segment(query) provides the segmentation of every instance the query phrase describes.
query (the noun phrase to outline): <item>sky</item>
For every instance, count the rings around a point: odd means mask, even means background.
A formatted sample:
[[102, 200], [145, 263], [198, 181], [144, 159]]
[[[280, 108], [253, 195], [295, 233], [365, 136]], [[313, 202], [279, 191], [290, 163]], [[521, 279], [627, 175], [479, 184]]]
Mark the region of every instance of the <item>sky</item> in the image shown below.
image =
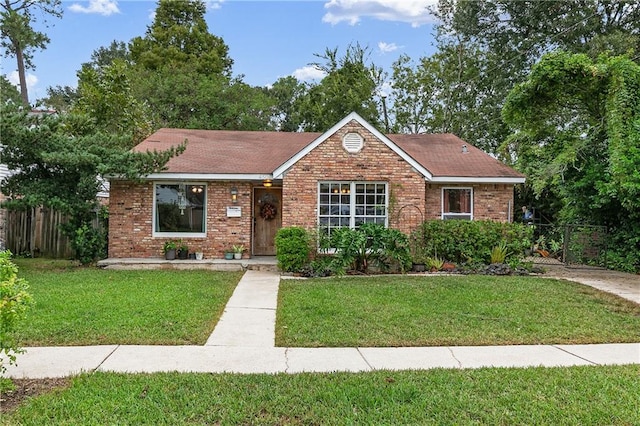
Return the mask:
[[[338, 57], [342, 56], [350, 44], [370, 48], [370, 61], [390, 72], [392, 63], [404, 54], [415, 60], [434, 53], [433, 18], [426, 8], [437, 0], [365, 0], [263, 1], [214, 0], [207, 2], [206, 20], [210, 32], [222, 38], [229, 48], [229, 56], [235, 61], [232, 70], [234, 76], [242, 75], [245, 83], [256, 86], [268, 86], [281, 77], [292, 75], [303, 81], [317, 80], [322, 76], [308, 64], [319, 61], [315, 54], [323, 54], [327, 48], [338, 49]], [[128, 42], [134, 37], [143, 36], [152, 22], [157, 2], [144, 0], [117, 1], [110, 0], [69, 1], [62, 0], [63, 15], [62, 19], [48, 18], [49, 27], [45, 28], [40, 21], [36, 26], [51, 39], [45, 50], [34, 52], [35, 70], [28, 70], [29, 97], [32, 104], [38, 99], [46, 97], [48, 87], [63, 86], [77, 87], [77, 73], [82, 63], [90, 61], [91, 55], [99, 47], [107, 47], [114, 41]], [[14, 57], [1, 57], [0, 72], [16, 85], [18, 81]]]

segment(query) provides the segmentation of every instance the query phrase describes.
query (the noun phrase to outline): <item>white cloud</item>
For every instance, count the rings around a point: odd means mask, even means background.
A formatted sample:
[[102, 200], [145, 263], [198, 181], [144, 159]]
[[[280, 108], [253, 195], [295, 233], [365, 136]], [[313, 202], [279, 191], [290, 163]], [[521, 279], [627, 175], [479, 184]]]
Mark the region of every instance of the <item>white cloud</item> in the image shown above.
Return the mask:
[[73, 12], [81, 13], [94, 14], [99, 14], [105, 16], [111, 16], [109, 15], [120, 13], [118, 6], [118, 2], [115, 0], [89, 0], [89, 6], [84, 6], [79, 3], [75, 3], [71, 5], [68, 9]]
[[[27, 88], [29, 92], [36, 86], [39, 80], [35, 75], [31, 74], [26, 74], [26, 80]], [[7, 80], [14, 85], [19, 89], [20, 84], [19, 80], [19, 76], [17, 71], [13, 71], [7, 75]]]
[[313, 66], [305, 66], [305, 67], [297, 69], [291, 74], [300, 81], [320, 80], [326, 76], [324, 71], [320, 70]]
[[224, 1], [225, 0], [206, 0], [205, 3], [207, 10], [216, 10], [221, 8]]
[[399, 46], [394, 43], [390, 43], [382, 42], [382, 41], [378, 43], [378, 47], [382, 54], [389, 53], [399, 49], [402, 46]]
[[435, 21], [435, 19], [428, 10], [428, 6], [433, 6], [437, 4], [437, 0], [331, 0], [324, 4], [327, 13], [323, 16], [322, 21], [333, 25], [346, 21], [351, 25], [355, 25], [360, 21], [362, 17], [369, 17], [380, 20], [387, 21], [405, 22], [410, 24], [415, 27]]

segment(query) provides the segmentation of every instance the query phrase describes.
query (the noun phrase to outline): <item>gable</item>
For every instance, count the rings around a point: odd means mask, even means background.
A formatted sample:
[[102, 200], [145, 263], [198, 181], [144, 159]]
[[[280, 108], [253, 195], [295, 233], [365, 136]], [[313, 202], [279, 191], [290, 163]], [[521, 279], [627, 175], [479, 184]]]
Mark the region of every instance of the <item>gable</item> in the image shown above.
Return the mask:
[[427, 179], [432, 179], [431, 173], [403, 150], [363, 119], [357, 113], [353, 112], [324, 133], [282, 165], [273, 171], [273, 176], [276, 180], [283, 177], [284, 173], [300, 160], [341, 129], [342, 129], [350, 123], [354, 122], [361, 126], [378, 140], [394, 152], [415, 169]]

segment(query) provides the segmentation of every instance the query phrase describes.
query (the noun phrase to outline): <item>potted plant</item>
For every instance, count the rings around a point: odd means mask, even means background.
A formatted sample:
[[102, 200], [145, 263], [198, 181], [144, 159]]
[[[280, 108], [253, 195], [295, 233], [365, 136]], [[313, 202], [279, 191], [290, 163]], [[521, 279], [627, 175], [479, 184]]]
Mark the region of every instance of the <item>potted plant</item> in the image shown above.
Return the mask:
[[200, 250], [195, 252], [195, 256], [196, 260], [203, 260], [203, 249], [201, 248]]
[[244, 252], [245, 248], [243, 245], [234, 245], [233, 248], [234, 257], [237, 261], [238, 260], [242, 258], [242, 253]]
[[188, 248], [187, 244], [181, 241], [181, 240], [179, 241], [178, 242], [177, 251], [177, 255], [178, 259], [182, 259], [183, 260], [188, 258]]
[[163, 248], [163, 253], [165, 257], [166, 260], [174, 260], [176, 257], [177, 243], [173, 240], [169, 240], [164, 243]]
[[224, 255], [226, 260], [232, 260], [234, 257], [234, 252], [231, 250], [226, 250]]

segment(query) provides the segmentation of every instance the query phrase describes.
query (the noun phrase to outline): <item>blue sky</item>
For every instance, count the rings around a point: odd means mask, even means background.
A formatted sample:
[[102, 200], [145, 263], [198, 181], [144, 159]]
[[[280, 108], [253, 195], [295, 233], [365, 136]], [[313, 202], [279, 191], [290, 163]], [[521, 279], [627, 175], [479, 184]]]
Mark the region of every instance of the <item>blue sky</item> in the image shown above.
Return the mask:
[[[269, 85], [282, 76], [293, 75], [304, 81], [320, 77], [307, 65], [317, 60], [313, 53], [324, 53], [326, 48], [337, 48], [343, 54], [348, 45], [357, 43], [370, 48], [372, 62], [386, 69], [403, 53], [415, 60], [434, 52], [433, 19], [426, 10], [427, 6], [434, 4], [436, 0], [335, 0], [313, 1], [250, 1], [226, 0], [207, 2], [206, 19], [210, 32], [223, 38], [229, 48], [229, 55], [234, 60], [233, 75], [244, 75], [244, 82], [253, 85]], [[82, 63], [89, 61], [93, 51], [103, 46], [108, 46], [113, 40], [128, 42], [134, 37], [143, 36], [152, 21], [157, 1], [141, 1], [92, 0], [88, 1], [63, 1], [63, 18], [49, 20], [52, 25], [45, 30], [51, 41], [44, 51], [36, 52], [34, 59], [36, 69], [28, 72], [30, 102], [46, 96], [46, 89], [51, 86], [77, 86], [76, 73]], [[15, 58], [3, 57], [1, 70], [12, 82], [17, 83]]]

